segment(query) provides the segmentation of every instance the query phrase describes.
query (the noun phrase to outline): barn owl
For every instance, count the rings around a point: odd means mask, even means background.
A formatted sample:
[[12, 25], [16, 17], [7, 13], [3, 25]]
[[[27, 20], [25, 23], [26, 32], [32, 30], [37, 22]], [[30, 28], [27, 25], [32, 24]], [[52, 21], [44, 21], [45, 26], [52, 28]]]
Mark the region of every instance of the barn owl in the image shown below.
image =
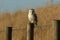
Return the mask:
[[28, 15], [28, 19], [30, 23], [33, 23], [37, 25], [37, 15], [35, 13], [34, 9], [29, 9]]

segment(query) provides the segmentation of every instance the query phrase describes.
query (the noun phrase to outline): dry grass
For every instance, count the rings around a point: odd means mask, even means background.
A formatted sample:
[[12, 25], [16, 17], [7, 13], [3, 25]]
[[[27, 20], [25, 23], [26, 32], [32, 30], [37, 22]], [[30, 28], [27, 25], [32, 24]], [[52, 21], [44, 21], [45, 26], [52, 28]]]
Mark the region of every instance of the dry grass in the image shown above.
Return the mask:
[[[56, 20], [59, 19], [60, 19], [60, 11], [59, 11], [60, 9], [60, 5], [53, 5], [55, 6], [49, 5], [51, 6], [41, 7], [43, 8], [38, 8], [35, 10], [38, 17], [38, 24], [36, 28], [35, 26], [34, 33], [34, 39], [37, 40], [56, 40], [56, 38], [54, 37], [56, 37], [55, 33], [55, 29], [52, 25], [52, 21], [56, 19]], [[8, 13], [3, 13], [5, 14], [0, 15], [0, 30], [5, 30], [7, 28], [5, 27], [12, 26], [13, 28], [14, 29], [26, 29], [26, 24], [27, 26], [28, 21], [27, 17], [28, 11], [22, 11], [20, 10], [18, 11], [13, 14], [12, 15]], [[13, 30], [12, 36], [13, 34], [12, 39], [13, 40], [26, 40], [26, 30], [22, 31], [23, 30], [14, 30], [16, 31]], [[2, 35], [4, 39], [6, 37], [3, 35], [4, 33], [3, 31], [1, 34], [0, 32], [0, 35]], [[3, 40], [5, 40], [1, 38], [1, 36], [0, 37], [0, 39]], [[2, 34], [2, 33], [3, 33], [3, 34]]]

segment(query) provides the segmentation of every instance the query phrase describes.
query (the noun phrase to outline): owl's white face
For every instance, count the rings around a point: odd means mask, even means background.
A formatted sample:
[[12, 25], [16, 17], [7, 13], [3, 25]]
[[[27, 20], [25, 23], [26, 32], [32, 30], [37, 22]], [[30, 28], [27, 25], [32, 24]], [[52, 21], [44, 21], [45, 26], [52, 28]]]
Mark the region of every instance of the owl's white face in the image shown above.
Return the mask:
[[29, 8], [29, 13], [32, 14], [32, 10], [30, 9]]

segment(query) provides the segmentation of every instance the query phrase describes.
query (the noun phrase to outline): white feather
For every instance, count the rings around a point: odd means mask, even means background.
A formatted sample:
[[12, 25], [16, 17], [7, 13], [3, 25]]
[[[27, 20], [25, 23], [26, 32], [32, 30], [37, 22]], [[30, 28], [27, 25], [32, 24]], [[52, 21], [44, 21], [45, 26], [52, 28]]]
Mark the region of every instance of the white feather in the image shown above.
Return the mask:
[[29, 10], [28, 18], [31, 23], [34, 23], [34, 17], [35, 19], [34, 14], [33, 12], [32, 14], [32, 10]]

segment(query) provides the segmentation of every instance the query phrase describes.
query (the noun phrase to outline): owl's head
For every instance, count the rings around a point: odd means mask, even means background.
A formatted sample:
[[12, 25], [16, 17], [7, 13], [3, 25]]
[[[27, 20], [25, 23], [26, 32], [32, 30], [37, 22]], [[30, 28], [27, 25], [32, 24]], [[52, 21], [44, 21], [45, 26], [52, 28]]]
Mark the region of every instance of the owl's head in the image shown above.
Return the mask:
[[34, 9], [29, 9], [29, 13], [32, 14], [34, 11]]

